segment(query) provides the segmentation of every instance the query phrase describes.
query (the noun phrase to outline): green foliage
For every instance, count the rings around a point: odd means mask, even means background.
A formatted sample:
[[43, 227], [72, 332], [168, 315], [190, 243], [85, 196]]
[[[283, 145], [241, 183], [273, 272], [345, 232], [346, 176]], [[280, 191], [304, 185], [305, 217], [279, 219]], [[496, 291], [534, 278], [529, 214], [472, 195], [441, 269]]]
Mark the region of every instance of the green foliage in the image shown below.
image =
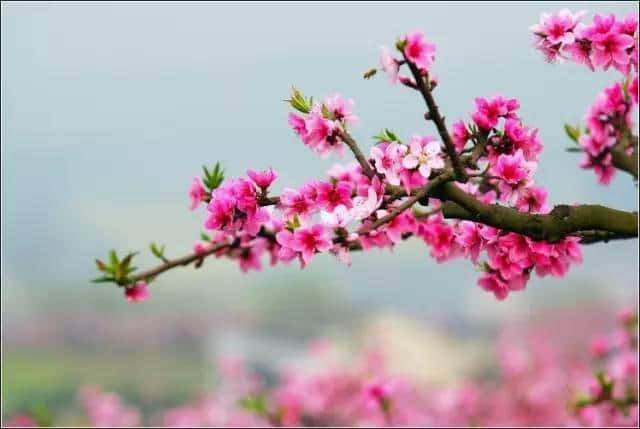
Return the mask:
[[376, 144], [383, 143], [392, 142], [396, 141], [401, 143], [401, 142], [395, 134], [395, 133], [390, 130], [386, 128], [385, 128], [377, 135], [376, 135], [372, 137], [376, 140]]
[[108, 264], [98, 259], [95, 260], [97, 269], [105, 275], [92, 280], [93, 283], [101, 283], [112, 282], [120, 284], [126, 284], [128, 276], [137, 268], [130, 265], [137, 252], [129, 252], [121, 261], [119, 258], [115, 250], [111, 249], [109, 253], [109, 262]]
[[204, 172], [203, 183], [210, 192], [216, 189], [221, 185], [224, 180], [224, 171], [221, 167], [219, 162], [216, 162], [215, 166], [210, 170], [205, 166], [202, 167]]
[[581, 133], [579, 126], [574, 127], [568, 124], [564, 124], [564, 128], [567, 135], [574, 143], [578, 143]]
[[285, 101], [289, 102], [292, 107], [298, 111], [306, 114], [310, 112], [312, 108], [313, 104], [313, 97], [305, 98], [303, 94], [296, 88], [292, 86], [292, 93], [291, 98]]
[[150, 250], [154, 256], [164, 261], [166, 260], [166, 258], [164, 254], [165, 249], [165, 245], [158, 246], [154, 241], [150, 245]]

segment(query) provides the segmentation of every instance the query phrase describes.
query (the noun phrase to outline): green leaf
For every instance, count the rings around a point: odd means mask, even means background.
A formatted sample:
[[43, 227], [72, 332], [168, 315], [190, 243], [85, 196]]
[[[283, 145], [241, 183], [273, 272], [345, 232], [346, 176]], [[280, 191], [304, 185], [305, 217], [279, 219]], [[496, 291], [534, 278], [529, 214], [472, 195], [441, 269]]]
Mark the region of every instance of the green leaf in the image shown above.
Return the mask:
[[209, 242], [210, 240], [211, 242], [211, 237], [205, 233], [203, 232], [201, 232], [200, 236], [201, 240]]
[[302, 113], [308, 113], [311, 111], [313, 103], [313, 98], [306, 99], [302, 93], [296, 88], [292, 86], [292, 93], [291, 98], [285, 101], [289, 102], [292, 107]]
[[153, 255], [160, 259], [164, 259], [164, 255], [165, 245], [158, 247], [155, 242], [151, 242], [150, 249]]
[[390, 142], [401, 142], [398, 138], [395, 134], [395, 133], [390, 130], [385, 128], [377, 135], [372, 138], [377, 139], [377, 143]]
[[94, 279], [91, 280], [92, 283], [101, 283], [114, 282], [115, 280], [113, 277], [109, 276], [105, 276], [101, 277]]
[[566, 133], [569, 138], [576, 143], [577, 143], [580, 137], [580, 128], [578, 127], [574, 127], [568, 124], [565, 124], [564, 127]]
[[111, 268], [114, 268], [118, 266], [119, 264], [119, 259], [118, 259], [116, 251], [113, 249], [111, 251], [110, 249], [109, 255]]
[[109, 272], [109, 269], [105, 263], [98, 259], [95, 259], [95, 262], [98, 270], [104, 272]]

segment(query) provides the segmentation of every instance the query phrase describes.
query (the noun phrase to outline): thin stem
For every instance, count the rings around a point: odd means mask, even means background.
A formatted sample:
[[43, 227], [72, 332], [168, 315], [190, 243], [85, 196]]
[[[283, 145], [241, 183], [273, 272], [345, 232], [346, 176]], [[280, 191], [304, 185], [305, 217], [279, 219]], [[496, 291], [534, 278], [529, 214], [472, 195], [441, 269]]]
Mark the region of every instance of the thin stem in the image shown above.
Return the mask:
[[361, 234], [365, 234], [391, 221], [408, 209], [412, 207], [415, 203], [431, 194], [438, 186], [447, 181], [453, 179], [453, 174], [449, 170], [432, 179], [411, 197], [406, 200], [389, 213], [374, 222], [373, 223], [362, 228], [358, 232]]
[[203, 252], [197, 253], [195, 252], [173, 260], [168, 260], [164, 263], [160, 265], [132, 276], [127, 279], [127, 284], [135, 283], [142, 280], [147, 281], [166, 271], [179, 266], [187, 266], [203, 258], [219, 251], [227, 247], [231, 246], [231, 243], [221, 243], [216, 245], [215, 245]]
[[340, 136], [345, 143], [353, 153], [356, 159], [362, 168], [364, 174], [370, 179], [374, 177], [375, 173], [371, 165], [367, 159], [361, 151], [356, 142], [346, 130], [340, 130]]
[[403, 56], [413, 75], [417, 86], [428, 108], [430, 118], [432, 119], [445, 146], [445, 150], [451, 161], [455, 174], [456, 179], [462, 182], [466, 182], [467, 176], [465, 171], [456, 152], [452, 139], [445, 124], [445, 120], [441, 115], [430, 90], [427, 85], [429, 85], [428, 80], [423, 77], [419, 69], [412, 62], [407, 59], [406, 55], [402, 52]]

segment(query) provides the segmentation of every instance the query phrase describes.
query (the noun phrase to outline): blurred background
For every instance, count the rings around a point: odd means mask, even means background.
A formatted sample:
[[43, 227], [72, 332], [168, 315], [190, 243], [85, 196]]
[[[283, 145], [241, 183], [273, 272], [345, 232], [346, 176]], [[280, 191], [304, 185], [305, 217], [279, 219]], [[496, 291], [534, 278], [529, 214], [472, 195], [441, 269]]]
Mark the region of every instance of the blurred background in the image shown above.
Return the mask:
[[391, 86], [383, 74], [364, 81], [362, 72], [377, 65], [380, 45], [391, 46], [400, 34], [421, 29], [437, 46], [438, 101], [449, 122], [469, 116], [475, 96], [503, 95], [519, 98], [524, 122], [539, 129], [545, 147], [535, 181], [550, 189], [550, 203], [600, 203], [627, 210], [637, 208], [637, 188], [628, 176], [619, 172], [610, 187], [599, 186], [593, 173], [578, 169], [579, 156], [565, 152], [564, 122], [578, 123], [599, 91], [619, 78], [616, 73], [593, 73], [574, 64], [547, 64], [531, 46], [528, 27], [538, 21], [540, 13], [564, 8], [622, 15], [638, 10], [636, 3], [450, 4], [275, 4], [2, 2], [2, 416], [39, 404], [62, 416], [80, 384], [95, 383], [122, 393], [145, 408], [172, 406], [192, 396], [212, 383], [212, 361], [222, 353], [244, 354], [257, 365], [274, 366], [296, 357], [313, 338], [326, 335], [352, 345], [371, 331], [393, 336], [403, 366], [434, 383], [451, 383], [490, 358], [497, 330], [505, 324], [583, 308], [609, 309], [637, 299], [637, 240], [585, 246], [584, 261], [563, 279], [532, 278], [527, 290], [500, 302], [476, 286], [477, 270], [465, 259], [438, 265], [420, 241], [407, 241], [393, 250], [355, 254], [350, 268], [325, 255], [303, 270], [294, 264], [243, 274], [233, 262], [208, 260], [200, 270], [178, 269], [160, 277], [151, 288], [152, 300], [132, 306], [114, 286], [88, 282], [96, 276], [93, 258], [104, 257], [109, 249], [141, 250], [136, 266], [156, 264], [147, 250], [151, 240], [166, 244], [169, 258], [189, 252], [203, 227], [204, 211], [189, 212], [188, 187], [203, 165], [220, 161], [230, 177], [271, 166], [279, 172], [276, 190], [322, 176], [338, 159], [321, 160], [299, 142], [286, 122], [291, 84], [317, 99], [338, 92], [354, 99], [361, 122], [352, 132], [368, 152], [374, 134], [386, 126], [405, 138], [413, 134], [436, 134], [423, 120], [422, 100], [406, 88]]

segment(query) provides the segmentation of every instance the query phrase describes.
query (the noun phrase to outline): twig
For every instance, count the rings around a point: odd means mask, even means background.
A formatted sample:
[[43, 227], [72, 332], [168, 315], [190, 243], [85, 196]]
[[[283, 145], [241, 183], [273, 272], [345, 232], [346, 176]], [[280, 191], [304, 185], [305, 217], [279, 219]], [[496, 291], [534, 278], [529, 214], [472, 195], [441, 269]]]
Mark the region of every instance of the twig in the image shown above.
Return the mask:
[[416, 193], [398, 206], [392, 211], [374, 222], [373, 223], [362, 228], [358, 232], [361, 234], [365, 234], [389, 222], [390, 222], [406, 210], [412, 207], [415, 203], [431, 194], [438, 186], [447, 181], [453, 179], [453, 174], [449, 171], [445, 171], [431, 180]]
[[417, 66], [410, 61], [402, 51], [403, 56], [413, 75], [419, 91], [422, 95], [428, 109], [430, 118], [432, 119], [436, 126], [439, 134], [444, 143], [446, 152], [451, 161], [455, 174], [456, 179], [462, 182], [466, 182], [467, 176], [465, 171], [456, 152], [454, 144], [445, 124], [445, 120], [441, 115], [430, 90], [427, 86], [428, 84], [428, 76], [425, 80]]
[[375, 175], [375, 172], [367, 159], [361, 151], [356, 142], [347, 131], [343, 130], [339, 130], [340, 136], [345, 143], [350, 149], [353, 153], [356, 159], [362, 168], [364, 174], [370, 179]]

